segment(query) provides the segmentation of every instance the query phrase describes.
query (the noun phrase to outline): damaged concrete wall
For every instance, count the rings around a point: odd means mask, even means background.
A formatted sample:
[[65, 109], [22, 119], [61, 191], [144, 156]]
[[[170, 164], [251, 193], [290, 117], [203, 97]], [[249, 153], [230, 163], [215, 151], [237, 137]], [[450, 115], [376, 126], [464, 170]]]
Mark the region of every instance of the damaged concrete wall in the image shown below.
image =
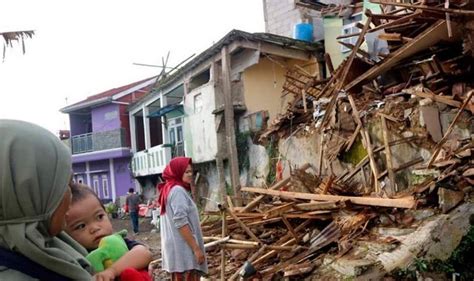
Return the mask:
[[281, 94], [281, 89], [285, 80], [285, 76], [286, 70], [276, 63], [266, 58], [262, 58], [258, 64], [246, 69], [243, 73], [242, 78], [244, 86], [244, 95], [247, 112], [251, 113], [265, 109], [269, 111], [270, 120], [273, 120], [277, 114], [281, 112], [282, 105], [285, 104], [285, 100], [280, 98]]
[[266, 179], [270, 169], [269, 165], [270, 161], [269, 157], [264, 146], [260, 145], [253, 144], [250, 139], [248, 140], [249, 146], [249, 151], [248, 149], [249, 159], [249, 169], [241, 174], [246, 176], [241, 179], [241, 183], [246, 186], [250, 186], [263, 187], [266, 183]]
[[184, 100], [185, 122], [186, 141], [191, 138], [201, 141], [193, 141], [191, 145], [191, 149], [187, 150], [188, 156], [192, 157], [194, 162], [196, 163], [209, 161], [214, 159], [217, 152], [217, 144], [215, 116], [212, 113], [215, 108], [214, 91], [214, 84], [211, 82], [195, 89], [186, 95]]
[[324, 42], [325, 46], [325, 51], [330, 55], [332, 63], [335, 68], [339, 66], [343, 60], [347, 55], [347, 54], [341, 52], [342, 47], [341, 46], [336, 39], [337, 36], [341, 35], [342, 31], [342, 19], [338, 17], [325, 17], [323, 20], [325, 38]]
[[202, 207], [203, 206], [206, 211], [214, 211], [218, 210], [216, 202], [220, 202], [221, 194], [219, 188], [219, 182], [216, 165], [214, 161], [211, 162], [207, 162], [193, 165], [195, 170], [199, 175], [196, 186], [197, 190], [198, 201]]

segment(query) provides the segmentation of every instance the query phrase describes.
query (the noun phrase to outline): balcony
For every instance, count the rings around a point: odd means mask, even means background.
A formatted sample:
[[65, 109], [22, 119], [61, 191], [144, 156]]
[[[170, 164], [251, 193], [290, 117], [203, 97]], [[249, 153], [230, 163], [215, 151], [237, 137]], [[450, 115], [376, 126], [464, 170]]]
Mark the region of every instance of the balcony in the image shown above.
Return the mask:
[[126, 132], [124, 128], [119, 128], [119, 129], [101, 132], [83, 134], [74, 136], [71, 138], [72, 150], [72, 154], [78, 154], [97, 151], [107, 150], [117, 148], [128, 147], [126, 140]]
[[172, 147], [169, 145], [164, 144], [155, 146], [147, 150], [138, 152], [133, 155], [131, 163], [132, 163], [132, 172], [134, 177], [144, 176], [162, 173], [167, 163], [171, 160], [172, 152]]

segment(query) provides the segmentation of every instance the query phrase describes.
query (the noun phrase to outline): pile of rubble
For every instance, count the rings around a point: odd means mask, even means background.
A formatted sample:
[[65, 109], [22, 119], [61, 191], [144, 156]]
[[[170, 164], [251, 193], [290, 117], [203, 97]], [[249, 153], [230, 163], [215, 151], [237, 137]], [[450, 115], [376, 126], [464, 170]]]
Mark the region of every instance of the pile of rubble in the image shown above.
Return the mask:
[[[203, 223], [203, 230], [207, 239], [211, 276], [220, 276], [227, 280], [235, 280], [240, 272], [270, 278], [278, 275], [298, 277], [330, 267], [342, 274], [359, 275], [376, 263], [383, 265], [381, 271], [388, 272], [409, 262], [417, 256], [413, 248], [403, 250], [404, 243], [424, 237], [420, 233], [433, 233], [436, 226], [422, 221], [438, 213], [447, 213], [463, 201], [469, 201], [474, 183], [473, 138], [474, 88], [472, 78], [474, 73], [473, 10], [468, 10], [472, 3], [459, 1], [430, 1], [417, 4], [371, 1], [381, 5], [384, 12], [378, 15], [366, 10], [367, 20], [359, 33], [339, 37], [359, 36], [355, 45], [343, 43], [353, 51], [336, 70], [332, 67], [330, 57], [326, 54], [326, 66], [331, 74], [327, 79], [311, 75], [300, 66], [289, 70], [283, 92], [295, 97], [287, 112], [274, 121], [260, 138], [263, 142], [271, 135], [281, 138], [288, 137], [298, 131], [302, 134], [317, 134], [320, 139], [318, 165], [309, 173], [310, 164], [292, 170], [291, 176], [266, 189], [246, 187], [241, 190], [257, 196], [243, 207], [233, 207], [230, 199], [225, 206], [221, 206], [222, 221]], [[378, 38], [386, 40], [389, 52], [369, 53], [361, 49], [365, 35], [379, 31]], [[360, 246], [363, 241], [376, 243], [385, 250], [361, 254]], [[395, 227], [399, 231], [410, 228], [413, 235], [383, 232], [379, 227]], [[471, 215], [474, 211], [471, 205], [463, 210]], [[397, 258], [389, 256], [397, 248]], [[348, 267], [347, 259], [355, 263]]]

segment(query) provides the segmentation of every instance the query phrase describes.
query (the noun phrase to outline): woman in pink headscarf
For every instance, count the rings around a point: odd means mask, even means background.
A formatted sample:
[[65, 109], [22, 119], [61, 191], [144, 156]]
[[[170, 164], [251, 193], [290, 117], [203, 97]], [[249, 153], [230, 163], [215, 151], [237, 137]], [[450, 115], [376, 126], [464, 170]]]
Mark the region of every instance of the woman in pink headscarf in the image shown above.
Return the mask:
[[199, 218], [198, 209], [190, 194], [193, 177], [192, 164], [191, 158], [181, 157], [177, 157], [172, 159], [165, 169], [162, 175], [165, 182], [158, 185], [159, 196], [158, 200], [161, 208], [160, 231], [161, 236], [162, 268], [171, 274], [171, 280], [199, 280], [200, 276], [207, 274], [208, 270]]

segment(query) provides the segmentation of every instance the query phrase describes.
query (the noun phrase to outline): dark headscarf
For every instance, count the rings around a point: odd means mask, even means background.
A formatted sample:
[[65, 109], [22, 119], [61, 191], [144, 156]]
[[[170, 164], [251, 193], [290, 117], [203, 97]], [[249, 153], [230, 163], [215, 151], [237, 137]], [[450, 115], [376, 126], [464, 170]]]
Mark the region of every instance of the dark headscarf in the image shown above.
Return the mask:
[[166, 204], [169, 193], [172, 188], [177, 185], [181, 186], [189, 190], [191, 189], [190, 185], [182, 181], [182, 179], [188, 165], [192, 164], [192, 159], [185, 157], [174, 157], [169, 163], [164, 170], [162, 176], [165, 182], [158, 185], [158, 189], [160, 193], [159, 198], [159, 203], [161, 207], [161, 215], [165, 214], [166, 210]]

